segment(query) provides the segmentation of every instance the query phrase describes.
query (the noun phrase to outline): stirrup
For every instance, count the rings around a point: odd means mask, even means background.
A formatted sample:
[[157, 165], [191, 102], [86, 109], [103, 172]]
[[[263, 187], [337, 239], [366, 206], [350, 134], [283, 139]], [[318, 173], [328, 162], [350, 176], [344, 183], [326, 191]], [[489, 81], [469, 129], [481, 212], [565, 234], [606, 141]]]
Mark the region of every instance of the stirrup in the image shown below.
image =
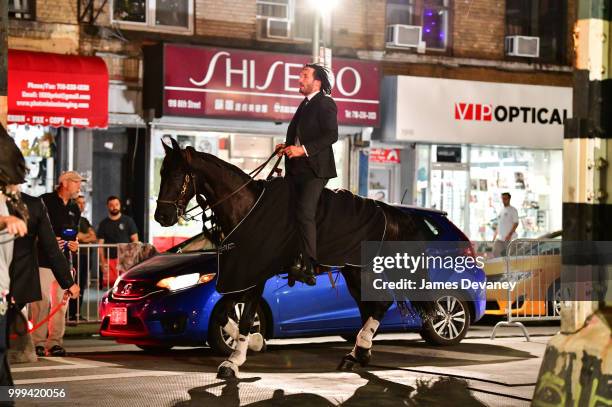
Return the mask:
[[312, 286], [316, 285], [316, 278], [314, 273], [310, 274], [306, 272], [306, 268], [302, 267], [298, 269], [293, 265], [289, 270], [289, 279], [292, 280], [299, 281], [308, 285]]

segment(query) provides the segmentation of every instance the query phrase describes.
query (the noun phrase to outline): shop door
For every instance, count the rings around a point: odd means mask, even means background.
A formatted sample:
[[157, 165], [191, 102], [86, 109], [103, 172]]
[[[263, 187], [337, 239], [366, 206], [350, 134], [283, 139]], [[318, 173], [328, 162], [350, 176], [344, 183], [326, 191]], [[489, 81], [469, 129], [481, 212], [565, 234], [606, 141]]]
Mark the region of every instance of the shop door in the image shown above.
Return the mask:
[[431, 208], [438, 209], [447, 212], [449, 219], [463, 231], [467, 231], [469, 223], [468, 214], [468, 187], [469, 175], [467, 163], [432, 163], [431, 172]]
[[370, 198], [386, 202], [397, 202], [397, 186], [396, 165], [377, 164], [369, 163], [368, 182], [368, 198]]
[[131, 128], [110, 128], [106, 130], [95, 131], [93, 136], [92, 195], [92, 220], [95, 228], [107, 215], [106, 200], [108, 196], [113, 195], [118, 196], [122, 201], [123, 213], [131, 217], [135, 220], [139, 233], [139, 239], [143, 240], [145, 233], [145, 223], [147, 215], [145, 211], [145, 199], [148, 187], [146, 179], [144, 160], [144, 131]]

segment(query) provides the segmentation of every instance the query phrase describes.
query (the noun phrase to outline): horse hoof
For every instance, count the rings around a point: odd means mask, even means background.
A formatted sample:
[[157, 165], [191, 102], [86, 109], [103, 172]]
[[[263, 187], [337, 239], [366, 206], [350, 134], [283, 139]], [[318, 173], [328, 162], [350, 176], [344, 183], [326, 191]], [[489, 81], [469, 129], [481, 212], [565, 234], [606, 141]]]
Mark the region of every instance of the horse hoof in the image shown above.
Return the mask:
[[371, 357], [371, 353], [370, 349], [363, 348], [356, 345], [355, 350], [355, 358], [358, 363], [363, 367], [367, 366], [369, 364]]
[[355, 364], [359, 362], [349, 353], [349, 354], [345, 355], [340, 363], [337, 368], [338, 371], [352, 371], [355, 365]]
[[253, 351], [258, 352], [262, 351], [265, 347], [265, 340], [263, 336], [259, 333], [253, 333], [255, 334], [251, 334], [250, 333], [248, 346], [249, 350]]
[[224, 361], [218, 368], [217, 379], [227, 380], [236, 379], [237, 377], [237, 367], [232, 363], [228, 361]]

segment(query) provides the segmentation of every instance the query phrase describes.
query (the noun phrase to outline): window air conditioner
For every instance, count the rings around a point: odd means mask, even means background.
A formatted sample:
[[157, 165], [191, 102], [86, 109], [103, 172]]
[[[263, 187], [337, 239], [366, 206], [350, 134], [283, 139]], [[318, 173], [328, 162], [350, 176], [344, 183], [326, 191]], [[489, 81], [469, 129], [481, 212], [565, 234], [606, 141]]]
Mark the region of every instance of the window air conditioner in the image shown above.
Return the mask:
[[505, 42], [506, 54], [510, 56], [529, 57], [535, 58], [539, 57], [540, 40], [539, 37], [523, 36], [505, 36]]
[[267, 38], [275, 38], [286, 39], [290, 37], [290, 21], [286, 19], [278, 18], [266, 18], [266, 34]]
[[422, 26], [415, 26], [395, 24], [396, 25], [388, 25], [386, 31], [386, 46], [404, 47], [408, 48], [411, 47], [418, 48], [423, 46], [422, 35]]

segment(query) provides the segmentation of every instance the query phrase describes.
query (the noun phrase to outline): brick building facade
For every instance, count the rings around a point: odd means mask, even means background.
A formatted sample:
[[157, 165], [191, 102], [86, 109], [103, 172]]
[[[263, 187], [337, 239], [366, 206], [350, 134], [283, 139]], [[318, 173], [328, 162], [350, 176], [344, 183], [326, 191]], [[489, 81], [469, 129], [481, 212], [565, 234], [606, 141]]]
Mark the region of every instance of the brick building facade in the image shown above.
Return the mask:
[[[383, 76], [401, 76], [497, 83], [570, 87], [572, 82], [572, 30], [575, 17], [575, 0], [560, 1], [564, 6], [559, 14], [546, 14], [546, 2], [536, 2], [542, 7], [530, 10], [540, 23], [534, 27], [521, 16], [520, 2], [512, 0], [338, 0], [336, 8], [323, 18], [321, 37], [324, 45], [332, 49], [333, 56], [379, 62]], [[111, 99], [116, 88], [136, 96], [131, 98], [141, 104], [144, 68], [143, 47], [161, 42], [291, 54], [311, 55], [312, 11], [303, 0], [240, 0], [230, 1], [208, 0], [180, 0], [165, 2], [178, 7], [164, 13], [152, 11], [156, 1], [127, 2], [116, 0], [29, 0], [29, 13], [11, 13], [9, 24], [9, 48], [63, 54], [97, 55], [106, 61], [111, 82]], [[430, 200], [419, 201], [415, 178], [416, 144], [398, 140], [385, 144], [386, 136], [375, 129], [372, 146], [402, 149], [403, 164], [396, 169], [394, 200], [400, 200], [403, 190], [409, 189], [408, 199], [417, 204], [431, 206]], [[346, 178], [340, 185], [360, 193], [368, 192], [359, 187], [364, 177], [357, 164], [363, 144], [359, 136], [347, 143]], [[421, 33], [427, 40], [424, 49], [389, 45], [388, 26], [396, 24], [421, 26]], [[540, 49], [548, 54], [539, 57], [508, 56], [504, 42], [507, 35], [542, 36]], [[142, 146], [128, 146], [126, 152], [146, 163], [142, 173], [148, 177], [150, 144], [156, 142], [150, 130]], [[145, 214], [139, 225], [146, 229], [149, 209], [146, 202], [135, 206]], [[114, 129], [94, 134], [90, 149], [96, 150], [96, 138], [105, 140]], [[117, 193], [135, 198], [150, 191], [133, 189]], [[152, 117], [139, 106], [134, 111], [149, 123]], [[131, 136], [143, 131], [132, 123], [128, 132]], [[551, 18], [560, 29], [550, 34]], [[129, 4], [146, 5], [145, 9], [129, 8]], [[548, 35], [555, 37], [546, 43]]]
[[[382, 0], [350, 0], [350, 7], [341, 0], [332, 13], [329, 23], [328, 44], [337, 56], [378, 60], [384, 62], [384, 72], [442, 77], [475, 78], [482, 80], [548, 84], [569, 84], [572, 78], [567, 69], [559, 70], [552, 64], [541, 64], [537, 59], [522, 59], [507, 57], [504, 52], [504, 39], [506, 35], [505, 0], [492, 0], [448, 1], [448, 24], [452, 34], [448, 39], [449, 44], [445, 52], [427, 50], [423, 55], [412, 51], [385, 48], [386, 2]], [[78, 22], [78, 1], [50, 0], [29, 0], [35, 5], [32, 20], [11, 18], [9, 26], [9, 48], [68, 54], [91, 55], [104, 52], [113, 78], [134, 80], [137, 73], [136, 60], [141, 59], [141, 45], [163, 41], [309, 54], [311, 48], [310, 41], [261, 38], [257, 31], [257, 8], [255, 0], [220, 1], [216, 0], [193, 0], [193, 31], [185, 34], [176, 34], [162, 30], [143, 29], [111, 21], [111, 1], [81, 0], [81, 10], [92, 3], [95, 19], [90, 25], [87, 16]], [[567, 67], [571, 65], [572, 24], [575, 19], [574, 0], [568, 0], [568, 11], [566, 29], [567, 57], [557, 65]], [[111, 61], [113, 54], [122, 59], [121, 63]]]

